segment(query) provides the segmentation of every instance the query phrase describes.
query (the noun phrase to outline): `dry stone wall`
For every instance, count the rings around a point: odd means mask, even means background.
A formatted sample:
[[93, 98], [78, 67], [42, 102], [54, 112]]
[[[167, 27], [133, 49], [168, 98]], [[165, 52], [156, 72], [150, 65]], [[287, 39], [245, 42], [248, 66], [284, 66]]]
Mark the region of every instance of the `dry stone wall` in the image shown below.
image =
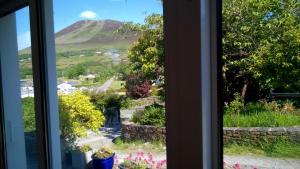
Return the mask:
[[293, 140], [294, 141], [300, 142], [300, 126], [294, 126], [292, 127], [259, 127], [241, 128], [237, 128], [227, 127], [223, 128], [223, 136], [224, 142], [225, 144], [231, 141], [242, 142], [248, 141], [255, 142], [259, 142], [263, 140], [266, 141], [274, 141], [276, 138], [281, 137]]
[[165, 133], [166, 135], [166, 131], [165, 127], [158, 127], [146, 125], [140, 125], [132, 123], [127, 123], [122, 125], [122, 135], [126, 142], [127, 141], [139, 140], [150, 141], [155, 141], [160, 140], [164, 141], [166, 140]]
[[[292, 127], [251, 127], [247, 128], [225, 127], [223, 129], [223, 134], [224, 144], [232, 141], [239, 142], [252, 141], [250, 142], [270, 141], [274, 141], [276, 138], [281, 137], [290, 139], [294, 141], [300, 142], [300, 126], [294, 126]], [[139, 140], [150, 141], [161, 140], [166, 141], [166, 127], [159, 127], [144, 125], [140, 125], [128, 122], [128, 123], [123, 124], [122, 129], [122, 134], [123, 138], [127, 141]]]

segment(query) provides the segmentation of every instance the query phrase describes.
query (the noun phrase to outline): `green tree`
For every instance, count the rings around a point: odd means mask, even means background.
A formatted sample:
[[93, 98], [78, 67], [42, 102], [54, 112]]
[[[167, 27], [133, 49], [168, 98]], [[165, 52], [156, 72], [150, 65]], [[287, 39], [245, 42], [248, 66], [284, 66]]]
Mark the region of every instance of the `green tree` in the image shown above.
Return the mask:
[[163, 28], [163, 17], [158, 14], [154, 14], [147, 17], [145, 21], [147, 23], [144, 25], [135, 25], [131, 26], [131, 29], [141, 32], [141, 35], [137, 41], [133, 44], [129, 50], [128, 55], [129, 58], [132, 63], [133, 70], [137, 73], [143, 72], [146, 78], [150, 80], [157, 79], [161, 76], [163, 76], [164, 68], [164, 46], [163, 39], [164, 41]]
[[[222, 14], [223, 19], [222, 28], [223, 40], [222, 38], [223, 48], [223, 58], [224, 62], [223, 71], [223, 75], [225, 82], [225, 94], [226, 100], [231, 100], [236, 92], [240, 93], [243, 99], [248, 95], [255, 94], [256, 98], [260, 92], [267, 91], [271, 89], [276, 89], [289, 90], [294, 92], [299, 91], [299, 65], [300, 61], [299, 56], [300, 45], [299, 40], [299, 1], [293, 0], [267, 0], [263, 1], [255, 0], [224, 0]], [[254, 92], [248, 92], [250, 88]]]
[[96, 109], [94, 105], [90, 102], [90, 98], [79, 91], [73, 93], [65, 95], [59, 95], [59, 104], [60, 124], [61, 136], [64, 138], [68, 146], [74, 146], [74, 141], [79, 137], [85, 137], [87, 134], [87, 130], [91, 130], [97, 132], [100, 127], [104, 124], [105, 118], [102, 112]]
[[126, 23], [122, 28], [118, 30], [124, 33], [132, 31], [136, 32], [140, 34], [140, 36], [136, 42], [134, 42], [128, 52], [128, 56], [131, 63], [131, 70], [130, 75], [140, 75], [144, 78], [142, 79], [144, 82], [151, 81], [159, 81], [160, 87], [159, 93], [162, 99], [164, 99], [164, 64], [165, 66], [164, 58], [165, 60], [164, 51], [164, 44], [163, 21], [163, 16], [159, 14], [152, 14], [145, 19], [145, 24], [143, 25], [138, 24]]
[[70, 79], [78, 78], [79, 76], [84, 74], [85, 72], [86, 74], [86, 70], [84, 66], [80, 64], [73, 66], [67, 70], [67, 77]]

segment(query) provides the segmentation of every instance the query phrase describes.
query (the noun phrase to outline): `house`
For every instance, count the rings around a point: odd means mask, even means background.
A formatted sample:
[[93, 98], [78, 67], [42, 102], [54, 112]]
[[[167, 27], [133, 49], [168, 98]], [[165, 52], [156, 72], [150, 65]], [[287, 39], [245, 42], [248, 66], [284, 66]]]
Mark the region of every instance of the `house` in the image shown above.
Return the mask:
[[89, 75], [80, 75], [79, 77], [80, 81], [88, 82], [93, 83], [95, 81], [96, 75], [92, 74], [87, 74]]
[[58, 85], [57, 84], [57, 88], [58, 92], [63, 92], [61, 93], [67, 94], [72, 92], [76, 90], [77, 89], [70, 84], [68, 83], [63, 83]]

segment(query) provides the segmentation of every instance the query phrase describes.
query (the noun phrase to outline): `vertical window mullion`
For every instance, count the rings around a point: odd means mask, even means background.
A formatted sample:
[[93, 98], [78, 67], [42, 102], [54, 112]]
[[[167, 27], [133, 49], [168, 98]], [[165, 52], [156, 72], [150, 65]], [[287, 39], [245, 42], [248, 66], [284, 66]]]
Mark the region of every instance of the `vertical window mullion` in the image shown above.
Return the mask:
[[30, 9], [30, 18], [32, 45], [32, 55], [33, 75], [34, 89], [35, 87], [34, 93], [36, 120], [37, 143], [39, 166], [40, 169], [50, 169], [49, 151], [48, 132], [48, 121], [47, 116], [48, 112], [47, 101], [48, 97], [46, 92], [47, 88], [46, 82], [47, 78], [46, 69], [47, 64], [45, 59], [46, 55], [45, 49], [46, 49], [44, 36], [43, 9], [43, 4], [42, 6], [43, 1], [36, 0], [32, 0], [29, 5]]
[[[7, 167], [6, 158], [5, 143], [5, 139], [4, 135], [5, 131], [5, 127], [4, 122], [5, 122], [4, 117], [3, 100], [2, 83], [0, 83], [0, 154], [1, 152], [0, 161], [0, 168], [2, 169], [6, 169]], [[2, 77], [0, 73], [0, 81], [2, 81]], [[1, 56], [1, 51], [0, 54]]]
[[165, 69], [166, 75], [166, 101], [167, 123], [167, 155], [168, 167], [174, 169], [180, 169], [184, 168], [193, 169], [199, 169], [203, 168], [203, 149], [202, 145], [203, 141], [202, 134], [202, 119], [201, 64], [201, 39], [200, 28], [201, 22], [200, 1], [184, 0], [165, 0], [164, 3], [165, 30], [165, 49], [166, 65]]
[[30, 14], [32, 38], [32, 52], [33, 76], [35, 91], [34, 89], [35, 101], [37, 134], [39, 154], [39, 159], [40, 169], [61, 169], [60, 137], [59, 134], [59, 120], [57, 100], [56, 67], [55, 47], [54, 38], [53, 7], [52, 0], [32, 0], [30, 3]]

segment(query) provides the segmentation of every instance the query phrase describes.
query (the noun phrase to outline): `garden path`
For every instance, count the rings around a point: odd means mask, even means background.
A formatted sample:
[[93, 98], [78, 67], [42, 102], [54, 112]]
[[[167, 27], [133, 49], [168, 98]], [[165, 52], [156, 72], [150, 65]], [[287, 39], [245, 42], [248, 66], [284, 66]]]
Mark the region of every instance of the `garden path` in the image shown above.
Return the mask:
[[[300, 169], [300, 159], [293, 159], [273, 158], [260, 156], [248, 155], [239, 155], [233, 156], [225, 155], [224, 157], [224, 161], [225, 161], [227, 166], [233, 166], [238, 163], [241, 167], [241, 169], [252, 169], [255, 167], [258, 169]], [[229, 169], [233, 167], [228, 167], [228, 169]]]
[[114, 80], [115, 77], [112, 77], [99, 87], [98, 87], [95, 89], [96, 93], [104, 92], [108, 90]]

